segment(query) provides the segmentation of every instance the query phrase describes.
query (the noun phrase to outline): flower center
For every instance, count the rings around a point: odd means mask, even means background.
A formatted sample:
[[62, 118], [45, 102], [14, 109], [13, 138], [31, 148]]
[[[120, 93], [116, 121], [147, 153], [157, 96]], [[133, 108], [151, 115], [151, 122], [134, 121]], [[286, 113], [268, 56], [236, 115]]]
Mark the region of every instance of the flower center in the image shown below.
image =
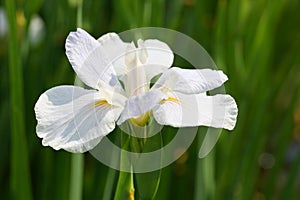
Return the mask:
[[134, 124], [138, 126], [142, 126], [141, 127], [145, 126], [150, 117], [150, 111], [147, 112], [137, 117], [131, 118], [130, 117], [130, 121]]

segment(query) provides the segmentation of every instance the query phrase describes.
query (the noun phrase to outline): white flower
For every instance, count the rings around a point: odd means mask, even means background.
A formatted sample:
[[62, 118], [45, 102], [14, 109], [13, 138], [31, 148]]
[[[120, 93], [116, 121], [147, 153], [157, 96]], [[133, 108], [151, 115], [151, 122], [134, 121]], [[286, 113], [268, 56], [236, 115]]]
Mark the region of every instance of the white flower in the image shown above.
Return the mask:
[[[102, 138], [114, 130], [116, 122], [120, 124], [129, 119], [137, 125], [144, 126], [151, 114], [158, 123], [178, 127], [198, 126], [202, 125], [230, 129], [234, 129], [237, 113], [237, 107], [233, 98], [228, 95], [207, 96], [206, 92], [222, 85], [228, 79], [222, 72], [208, 69], [198, 70], [186, 70], [174, 67], [170, 68], [173, 62], [174, 55], [169, 46], [159, 40], [138, 40], [137, 48], [133, 43], [125, 43], [114, 33], [109, 33], [96, 40], [81, 28], [69, 34], [66, 41], [66, 54], [74, 70], [78, 76], [90, 89], [86, 89], [76, 86], [60, 86], [49, 89], [40, 96], [35, 106], [36, 117], [38, 122], [36, 130], [39, 137], [43, 138], [42, 145], [50, 146], [57, 150], [62, 149], [72, 152], [85, 152], [96, 146]], [[150, 80], [158, 74], [162, 74], [156, 83], [150, 89]]]

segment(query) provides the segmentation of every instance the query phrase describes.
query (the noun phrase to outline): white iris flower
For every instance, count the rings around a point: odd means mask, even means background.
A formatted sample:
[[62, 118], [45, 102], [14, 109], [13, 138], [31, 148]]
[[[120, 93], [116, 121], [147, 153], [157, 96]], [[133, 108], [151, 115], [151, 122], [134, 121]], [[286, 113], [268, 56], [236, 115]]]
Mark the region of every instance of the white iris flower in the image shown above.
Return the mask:
[[[144, 126], [152, 115], [159, 124], [177, 127], [208, 126], [232, 130], [235, 126], [237, 114], [237, 106], [234, 100], [230, 95], [222, 94], [207, 97], [206, 92], [220, 86], [227, 80], [227, 76], [221, 71], [206, 69], [187, 70], [175, 67], [170, 68], [173, 62], [174, 56], [168, 45], [160, 41], [151, 39], [147, 40], [138, 40], [137, 48], [133, 43], [124, 43], [116, 33], [107, 33], [97, 40], [80, 28], [75, 32], [71, 32], [66, 40], [66, 54], [73, 68], [81, 81], [92, 89], [87, 89], [77, 86], [60, 86], [49, 89], [40, 96], [35, 106], [35, 112], [38, 123], [36, 128], [37, 134], [42, 139], [42, 144], [57, 149], [64, 149], [71, 152], [85, 152], [96, 146], [102, 138], [114, 130], [116, 123], [119, 125], [128, 120], [139, 126]], [[161, 75], [150, 89], [150, 83], [151, 79], [160, 74]]]

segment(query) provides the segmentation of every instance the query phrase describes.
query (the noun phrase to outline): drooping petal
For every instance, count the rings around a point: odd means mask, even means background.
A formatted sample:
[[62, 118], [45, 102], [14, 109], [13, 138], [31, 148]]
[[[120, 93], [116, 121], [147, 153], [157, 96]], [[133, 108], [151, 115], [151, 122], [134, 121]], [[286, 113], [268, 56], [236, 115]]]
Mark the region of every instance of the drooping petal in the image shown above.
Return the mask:
[[153, 88], [161, 88], [167, 90], [165, 91], [170, 91], [179, 92], [187, 94], [193, 94], [202, 93], [211, 90], [220, 86], [226, 81], [228, 80], [227, 76], [223, 72], [219, 70], [203, 69], [184, 69], [173, 67], [164, 73], [163, 73], [156, 83], [154, 84]]
[[113, 63], [114, 57], [117, 57], [120, 52], [115, 49], [120, 48], [122, 50], [123, 43], [119, 42], [116, 38], [116, 34], [111, 33], [107, 34], [102, 37], [98, 41], [82, 29], [78, 28], [76, 32], [71, 32], [67, 37], [65, 46], [66, 50], [66, 54], [73, 68], [80, 79], [87, 85], [93, 88], [98, 89], [98, 84], [100, 80], [118, 88], [121, 90], [121, 86], [118, 81], [116, 73], [113, 67]]
[[104, 136], [111, 132], [115, 127], [115, 122], [119, 116], [122, 109], [118, 107], [108, 104], [103, 95], [95, 90], [88, 90], [75, 86], [59, 86], [48, 90], [40, 96], [35, 106], [36, 117], [38, 122], [36, 129], [38, 137], [43, 138], [42, 142], [44, 146], [50, 146], [57, 150], [60, 149], [64, 149], [73, 152], [84, 152], [89, 150], [95, 146], [101, 139]]
[[218, 128], [224, 128], [230, 130], [234, 128], [236, 122], [237, 112], [238, 112], [236, 103], [234, 99], [229, 95], [224, 95], [220, 94], [213, 96], [207, 96], [204, 94], [189, 95], [180, 93], [174, 93], [167, 99], [162, 101], [161, 104], [153, 108], [153, 115], [156, 120], [159, 124], [166, 125], [170, 125], [176, 127], [187, 127], [204, 126], [208, 126]]
[[126, 102], [125, 106], [117, 123], [119, 125], [126, 121], [126, 120], [131, 118], [140, 116], [144, 114], [150, 110], [159, 103], [162, 99], [166, 98], [166, 95], [159, 90], [151, 90], [148, 92], [142, 93], [139, 95], [130, 97]]
[[69, 152], [76, 153], [82, 153], [90, 150], [94, 148], [101, 140], [104, 136], [100, 136], [94, 139], [92, 139], [86, 142], [80, 141], [81, 139], [79, 134], [75, 134], [77, 135], [73, 135], [73, 137], [69, 139], [69, 141], [61, 148]]
[[125, 91], [124, 93], [123, 89], [121, 90], [120, 91], [118, 87], [114, 87], [109, 84], [106, 83], [100, 80], [98, 84], [98, 89], [104, 97], [108, 102], [109, 104], [121, 107], [124, 107], [125, 103], [127, 99], [125, 96]]

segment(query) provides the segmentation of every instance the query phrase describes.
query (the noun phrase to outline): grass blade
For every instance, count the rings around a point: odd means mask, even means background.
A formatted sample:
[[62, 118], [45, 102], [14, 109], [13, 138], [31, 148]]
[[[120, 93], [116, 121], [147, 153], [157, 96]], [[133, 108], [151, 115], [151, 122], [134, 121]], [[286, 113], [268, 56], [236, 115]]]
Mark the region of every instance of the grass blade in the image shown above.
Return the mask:
[[11, 108], [11, 176], [11, 198], [16, 199], [25, 200], [32, 199], [31, 186], [30, 176], [29, 169], [27, 145], [27, 141], [25, 135], [24, 110], [23, 80], [23, 74], [22, 69], [20, 51], [20, 47], [17, 38], [17, 26], [15, 4], [15, 0], [6, 0], [6, 8], [9, 27], [9, 64]]

